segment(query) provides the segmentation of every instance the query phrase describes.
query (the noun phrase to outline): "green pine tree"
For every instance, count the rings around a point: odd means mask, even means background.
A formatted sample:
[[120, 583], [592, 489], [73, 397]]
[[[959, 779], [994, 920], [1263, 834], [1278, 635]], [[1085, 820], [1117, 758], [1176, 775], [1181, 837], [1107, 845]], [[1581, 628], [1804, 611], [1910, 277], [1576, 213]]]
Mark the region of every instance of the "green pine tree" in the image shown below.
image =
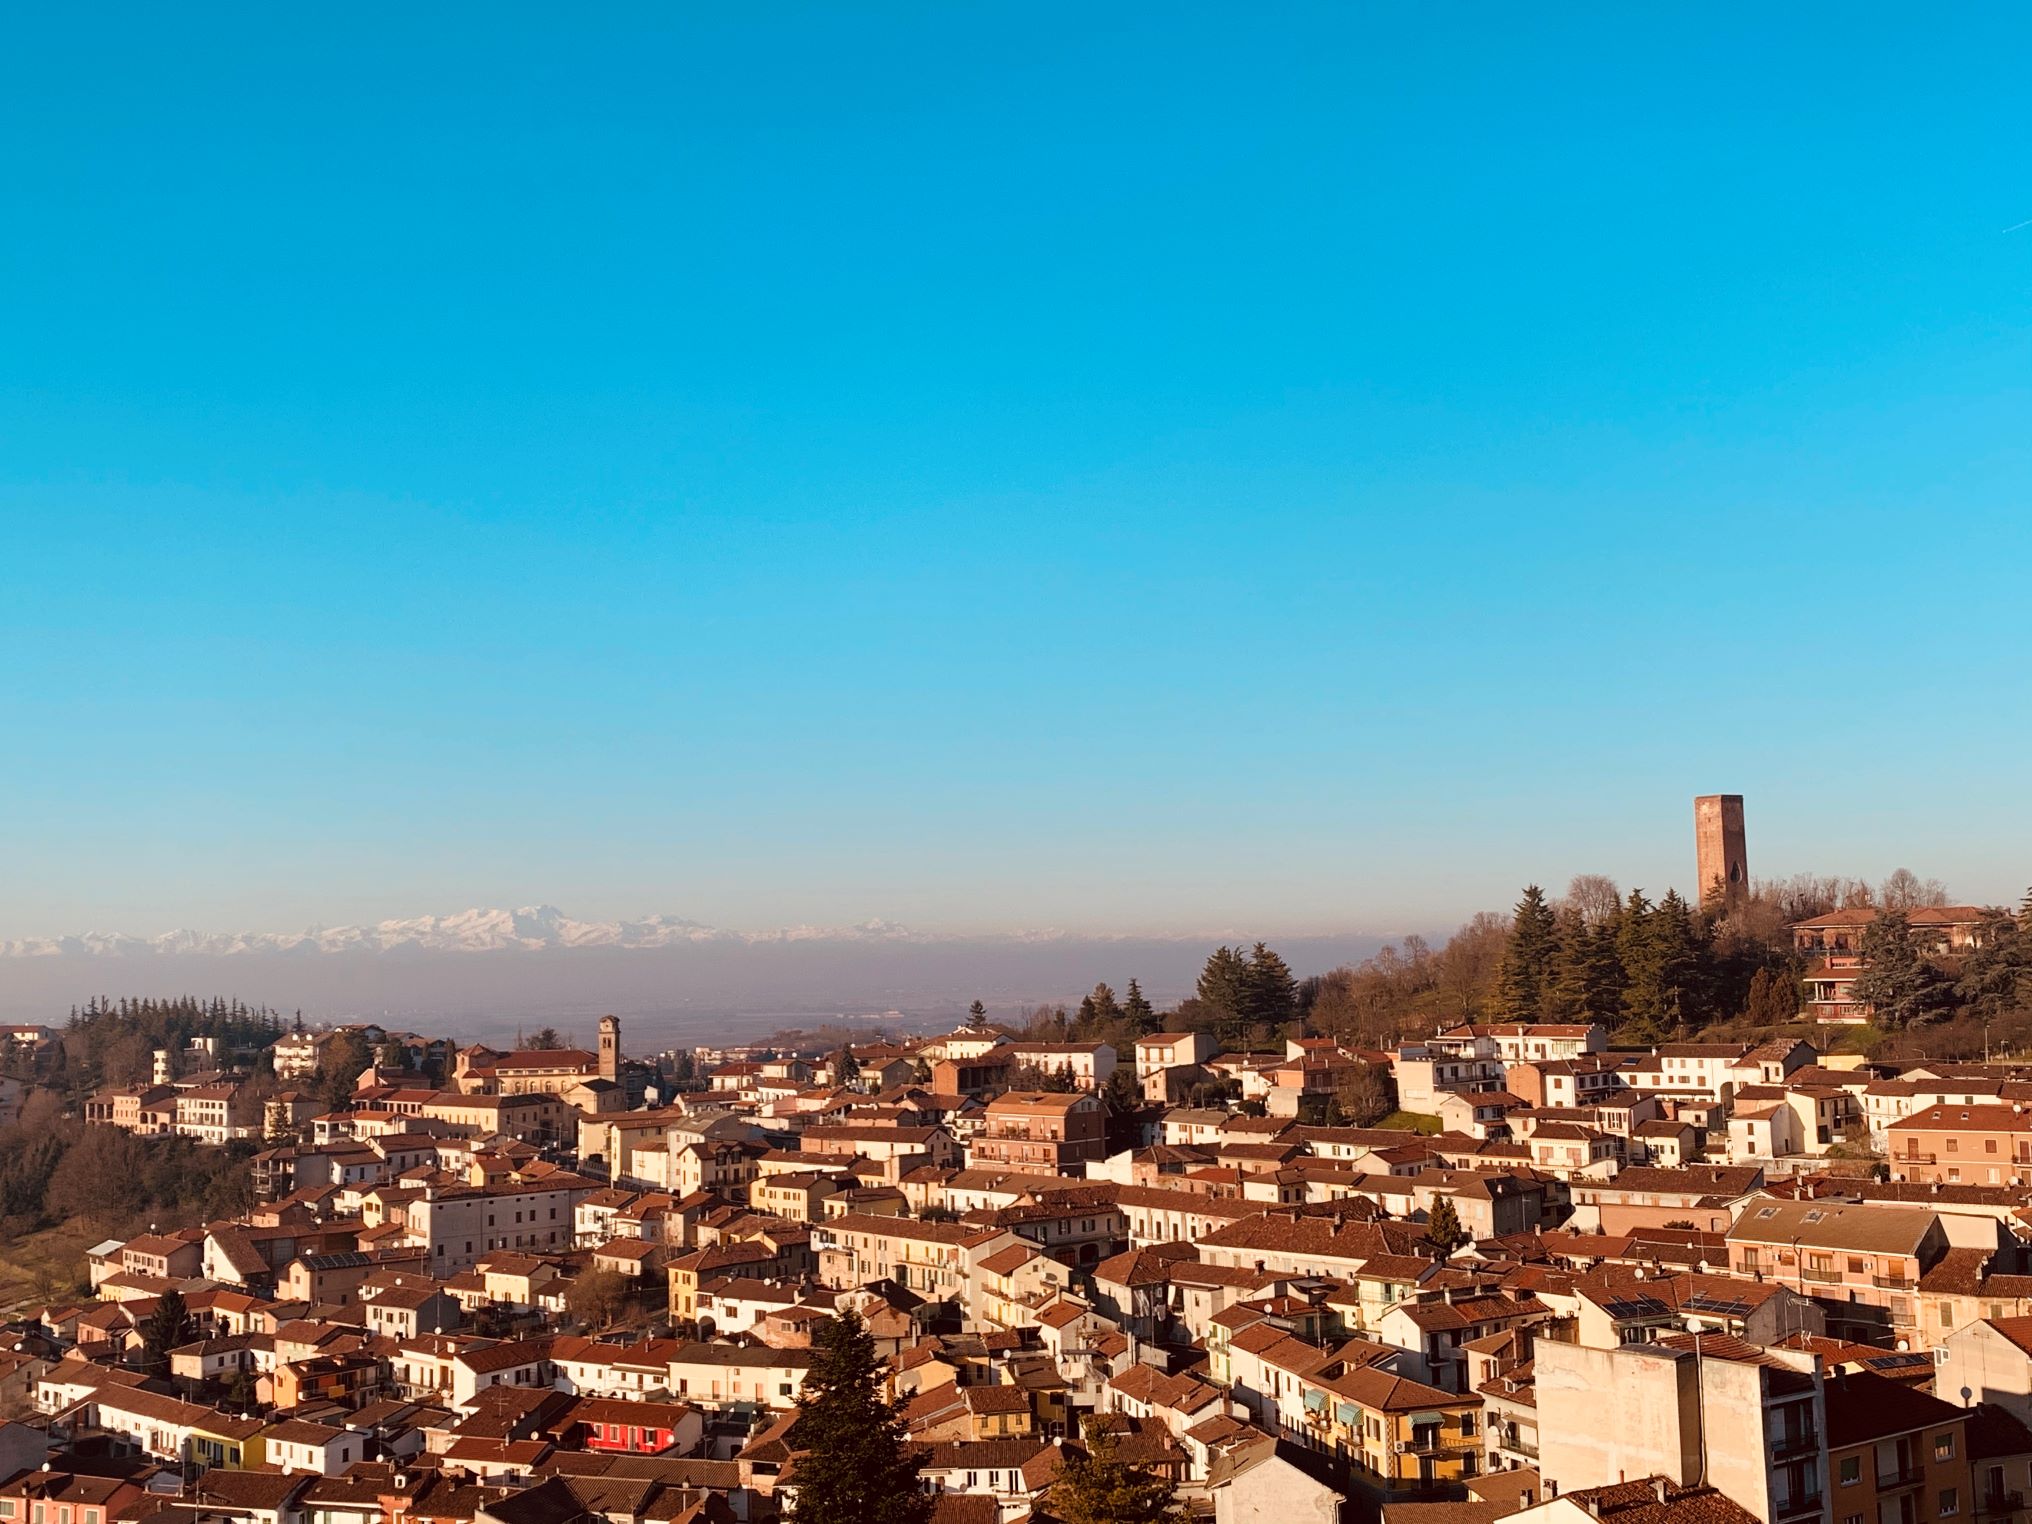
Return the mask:
[[1250, 1019], [1251, 990], [1249, 965], [1243, 954], [1236, 949], [1223, 945], [1210, 955], [1198, 979], [1196, 994], [1204, 1019], [1211, 1021], [1217, 1030], [1236, 1027]]
[[1066, 1524], [1185, 1524], [1187, 1515], [1176, 1500], [1173, 1484], [1167, 1479], [1121, 1460], [1117, 1438], [1104, 1419], [1089, 1415], [1083, 1422], [1083, 1446], [1064, 1449], [1062, 1468], [1049, 1493], [1049, 1512]]
[[1511, 933], [1498, 976], [1498, 999], [1504, 1014], [1512, 1020], [1527, 1021], [1541, 1020], [1548, 1002], [1559, 956], [1559, 938], [1556, 918], [1540, 886], [1528, 885], [1515, 909]]
[[791, 1524], [927, 1524], [932, 1500], [918, 1486], [922, 1460], [906, 1451], [904, 1425], [883, 1393], [884, 1368], [873, 1341], [857, 1315], [850, 1310], [820, 1325], [812, 1341], [814, 1360], [803, 1382], [791, 1443], [800, 1453], [794, 1469], [795, 1501], [787, 1517]]
[[[1557, 951], [1550, 987], [1540, 1006], [1549, 1019], [1566, 1022], [1594, 1019], [1595, 1009], [1603, 997], [1603, 986], [1613, 982], [1601, 962], [1602, 938], [1588, 925], [1580, 909], [1571, 903], [1562, 906], [1556, 915]], [[1613, 967], [1613, 945], [1607, 949]]]
[[1999, 908], [1986, 915], [1975, 933], [1975, 945], [1962, 957], [1955, 997], [1971, 1014], [1986, 1020], [2032, 1005], [2032, 936], [2022, 929], [2018, 919]]
[[987, 1025], [986, 1009], [982, 1001], [977, 998], [969, 1005], [967, 1024], [969, 1029], [978, 1032]]
[[1903, 911], [1882, 913], [1863, 930], [1859, 950], [1866, 965], [1853, 986], [1855, 1000], [1870, 1006], [1878, 1026], [1898, 1029], [1942, 1012], [1953, 1002], [1953, 985], [1947, 974], [1925, 954]]
[[1654, 908], [1639, 887], [1631, 889], [1618, 921], [1616, 952], [1622, 978], [1621, 1011], [1630, 1040], [1655, 1042], [1663, 1033], [1657, 1014], [1662, 1005], [1661, 982], [1654, 940]]
[[1578, 1017], [1611, 1025], [1619, 1018], [1623, 998], [1624, 974], [1617, 950], [1619, 917], [1589, 929], [1581, 967], [1576, 976]]
[[1708, 939], [1705, 926], [1696, 918], [1687, 902], [1674, 891], [1668, 891], [1657, 907], [1650, 930], [1656, 983], [1657, 1020], [1679, 1031], [1705, 1025], [1711, 1013]]
[[192, 1340], [194, 1325], [183, 1297], [173, 1286], [159, 1297], [154, 1308], [141, 1322], [144, 1352], [144, 1366], [153, 1375], [164, 1376], [168, 1374], [170, 1352]]
[[1136, 978], [1130, 978], [1123, 1006], [1123, 1015], [1138, 1035], [1149, 1035], [1157, 1030], [1156, 1016], [1152, 1005], [1143, 994]]
[[1297, 981], [1285, 960], [1263, 942], [1257, 941], [1249, 958], [1246, 986], [1247, 992], [1247, 1014], [1253, 1022], [1272, 1026], [1292, 1020], [1297, 1012]]

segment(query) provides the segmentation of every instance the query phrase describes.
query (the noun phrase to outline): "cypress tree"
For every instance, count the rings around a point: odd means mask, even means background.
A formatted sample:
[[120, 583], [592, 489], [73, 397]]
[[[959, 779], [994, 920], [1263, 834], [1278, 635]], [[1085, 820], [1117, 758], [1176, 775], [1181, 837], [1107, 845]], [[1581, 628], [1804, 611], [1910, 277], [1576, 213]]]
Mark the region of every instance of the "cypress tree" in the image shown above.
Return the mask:
[[812, 1342], [814, 1359], [802, 1386], [791, 1444], [799, 1454], [794, 1467], [795, 1503], [788, 1515], [791, 1524], [928, 1524], [932, 1501], [917, 1484], [922, 1461], [905, 1450], [904, 1427], [894, 1406], [883, 1397], [883, 1365], [859, 1316], [850, 1310], [820, 1325]]
[[1451, 1198], [1443, 1195], [1436, 1197], [1428, 1212], [1425, 1237], [1448, 1256], [1468, 1238]]
[[1800, 991], [1798, 981], [1781, 969], [1765, 967], [1754, 971], [1749, 984], [1745, 1015], [1750, 1022], [1759, 1026], [1783, 1026], [1796, 1020], [1798, 1016]]

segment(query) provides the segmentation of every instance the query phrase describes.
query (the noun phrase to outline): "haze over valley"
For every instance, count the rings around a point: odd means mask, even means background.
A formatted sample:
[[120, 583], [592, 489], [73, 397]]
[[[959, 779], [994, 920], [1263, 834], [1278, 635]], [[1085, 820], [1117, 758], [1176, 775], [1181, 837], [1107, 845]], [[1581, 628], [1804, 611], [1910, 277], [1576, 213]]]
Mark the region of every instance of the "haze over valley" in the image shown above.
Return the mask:
[[[667, 914], [607, 922], [578, 920], [553, 906], [461, 912], [291, 933], [171, 931], [150, 936], [105, 932], [0, 941], [0, 1016], [45, 1020], [92, 996], [167, 989], [222, 990], [327, 1022], [354, 1018], [441, 1023], [468, 1041], [511, 1037], [518, 1026], [590, 1024], [609, 1011], [628, 1018], [636, 1041], [655, 1046], [840, 1018], [899, 1015], [911, 1026], [955, 1016], [977, 997], [999, 1012], [1076, 999], [1097, 982], [1138, 978], [1154, 1000], [1183, 998], [1213, 945], [1271, 935], [1271, 930], [1218, 929], [1167, 936], [1106, 936], [1053, 931], [965, 934], [918, 930], [890, 922], [737, 931]], [[1343, 935], [1274, 938], [1302, 976], [1369, 956], [1389, 938], [1350, 931]]]

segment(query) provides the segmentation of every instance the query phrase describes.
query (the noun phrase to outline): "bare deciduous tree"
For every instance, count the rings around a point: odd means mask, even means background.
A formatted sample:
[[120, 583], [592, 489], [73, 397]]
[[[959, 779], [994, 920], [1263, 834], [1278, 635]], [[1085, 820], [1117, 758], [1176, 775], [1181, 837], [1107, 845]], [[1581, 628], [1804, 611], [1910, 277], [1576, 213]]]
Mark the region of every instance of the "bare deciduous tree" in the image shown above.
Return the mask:
[[1754, 886], [1752, 898], [1774, 902], [1780, 921], [1790, 924], [1836, 910], [1872, 904], [1871, 890], [1867, 882], [1842, 875], [1821, 875], [1802, 873], [1783, 880], [1761, 881]]
[[1938, 879], [1921, 879], [1908, 868], [1900, 867], [1893, 871], [1877, 889], [1877, 901], [1884, 909], [1892, 911], [1907, 911], [1918, 908], [1945, 905], [1948, 901], [1947, 889]]
[[1565, 901], [1579, 912], [1585, 925], [1592, 928], [1614, 919], [1622, 906], [1622, 893], [1613, 878], [1599, 874], [1580, 874], [1571, 879]]

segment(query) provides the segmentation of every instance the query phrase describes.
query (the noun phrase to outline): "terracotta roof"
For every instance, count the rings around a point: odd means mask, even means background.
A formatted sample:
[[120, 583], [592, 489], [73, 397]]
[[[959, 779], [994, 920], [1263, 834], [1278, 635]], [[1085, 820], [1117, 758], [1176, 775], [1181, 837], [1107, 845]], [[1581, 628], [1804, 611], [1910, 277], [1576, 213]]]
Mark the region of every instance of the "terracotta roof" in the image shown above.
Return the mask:
[[505, 1054], [480, 1067], [495, 1069], [554, 1070], [588, 1068], [598, 1069], [598, 1056], [592, 1052], [576, 1049], [519, 1051]]
[[198, 1503], [222, 1504], [237, 1511], [266, 1510], [288, 1511], [286, 1506], [295, 1494], [307, 1488], [314, 1478], [310, 1474], [249, 1471], [214, 1468], [205, 1472], [192, 1484], [191, 1497]]
[[968, 1410], [977, 1415], [996, 1414], [1027, 1413], [1031, 1411], [1031, 1398], [1027, 1391], [1011, 1385], [973, 1385], [958, 1389], [958, 1395]]
[[1981, 1293], [1985, 1285], [1985, 1271], [1994, 1251], [1975, 1248], [1950, 1247], [1935, 1264], [1924, 1271], [1919, 1280], [1919, 1289], [1924, 1292], [1951, 1295], [1975, 1295]]
[[983, 1272], [994, 1275], [1009, 1275], [1033, 1259], [1043, 1257], [1039, 1252], [1027, 1244], [1016, 1244], [999, 1251], [981, 1260], [979, 1267]]
[[1966, 1434], [1968, 1458], [1972, 1461], [1996, 1460], [2032, 1455], [2032, 1430], [2013, 1414], [1992, 1403], [1979, 1403], [1969, 1411]]
[[1677, 1168], [1641, 1166], [1622, 1169], [1611, 1181], [1598, 1184], [1590, 1182], [1587, 1188], [1637, 1192], [1741, 1195], [1757, 1189], [1764, 1172], [1757, 1166], [1696, 1165]]
[[1390, 1505], [1388, 1514], [1391, 1524], [1492, 1524], [1517, 1510], [1508, 1502], [1473, 1500], [1436, 1502], [1397, 1502]]
[[1969, 1105], [1937, 1104], [1888, 1124], [1890, 1131], [1967, 1131], [2032, 1132], [2032, 1111], [2020, 1105]]
[[459, 1351], [456, 1357], [458, 1363], [477, 1373], [493, 1372], [541, 1362], [550, 1358], [552, 1352], [548, 1340], [519, 1340]]
[[1564, 1492], [1562, 1497], [1575, 1501], [1597, 1520], [1613, 1520], [1617, 1524], [1757, 1524], [1756, 1516], [1711, 1487], [1681, 1488], [1661, 1476], [1596, 1488]]
[[1812, 1201], [1753, 1200], [1740, 1214], [1726, 1235], [1731, 1243], [1792, 1244], [1879, 1253], [1914, 1254], [1928, 1234], [1937, 1229], [1934, 1215], [1889, 1207]]
[[1223, 1227], [1199, 1241], [1206, 1247], [1252, 1250], [1263, 1249], [1330, 1258], [1365, 1260], [1380, 1255], [1400, 1256], [1413, 1253], [1423, 1237], [1416, 1225], [1398, 1222], [1365, 1221], [1284, 1211], [1272, 1211], [1241, 1219]]
[[1331, 1377], [1315, 1374], [1307, 1378], [1315, 1384], [1348, 1398], [1363, 1407], [1379, 1412], [1451, 1408], [1480, 1405], [1480, 1397], [1472, 1395], [1452, 1393], [1392, 1374], [1375, 1364], [1350, 1364], [1347, 1369]]
[[963, 1246], [989, 1241], [1002, 1230], [961, 1224], [930, 1222], [910, 1218], [848, 1213], [819, 1225], [825, 1232], [835, 1237], [844, 1233], [857, 1233]]
[[920, 1447], [926, 1468], [943, 1470], [958, 1469], [1020, 1469], [1040, 1453], [1055, 1448], [1050, 1441], [1040, 1438], [1005, 1438], [1001, 1439], [950, 1441], [926, 1444]]
[[1873, 1373], [1844, 1371], [1825, 1384], [1827, 1443], [1830, 1452], [1937, 1425], [1960, 1422], [1965, 1410], [1904, 1384]]

